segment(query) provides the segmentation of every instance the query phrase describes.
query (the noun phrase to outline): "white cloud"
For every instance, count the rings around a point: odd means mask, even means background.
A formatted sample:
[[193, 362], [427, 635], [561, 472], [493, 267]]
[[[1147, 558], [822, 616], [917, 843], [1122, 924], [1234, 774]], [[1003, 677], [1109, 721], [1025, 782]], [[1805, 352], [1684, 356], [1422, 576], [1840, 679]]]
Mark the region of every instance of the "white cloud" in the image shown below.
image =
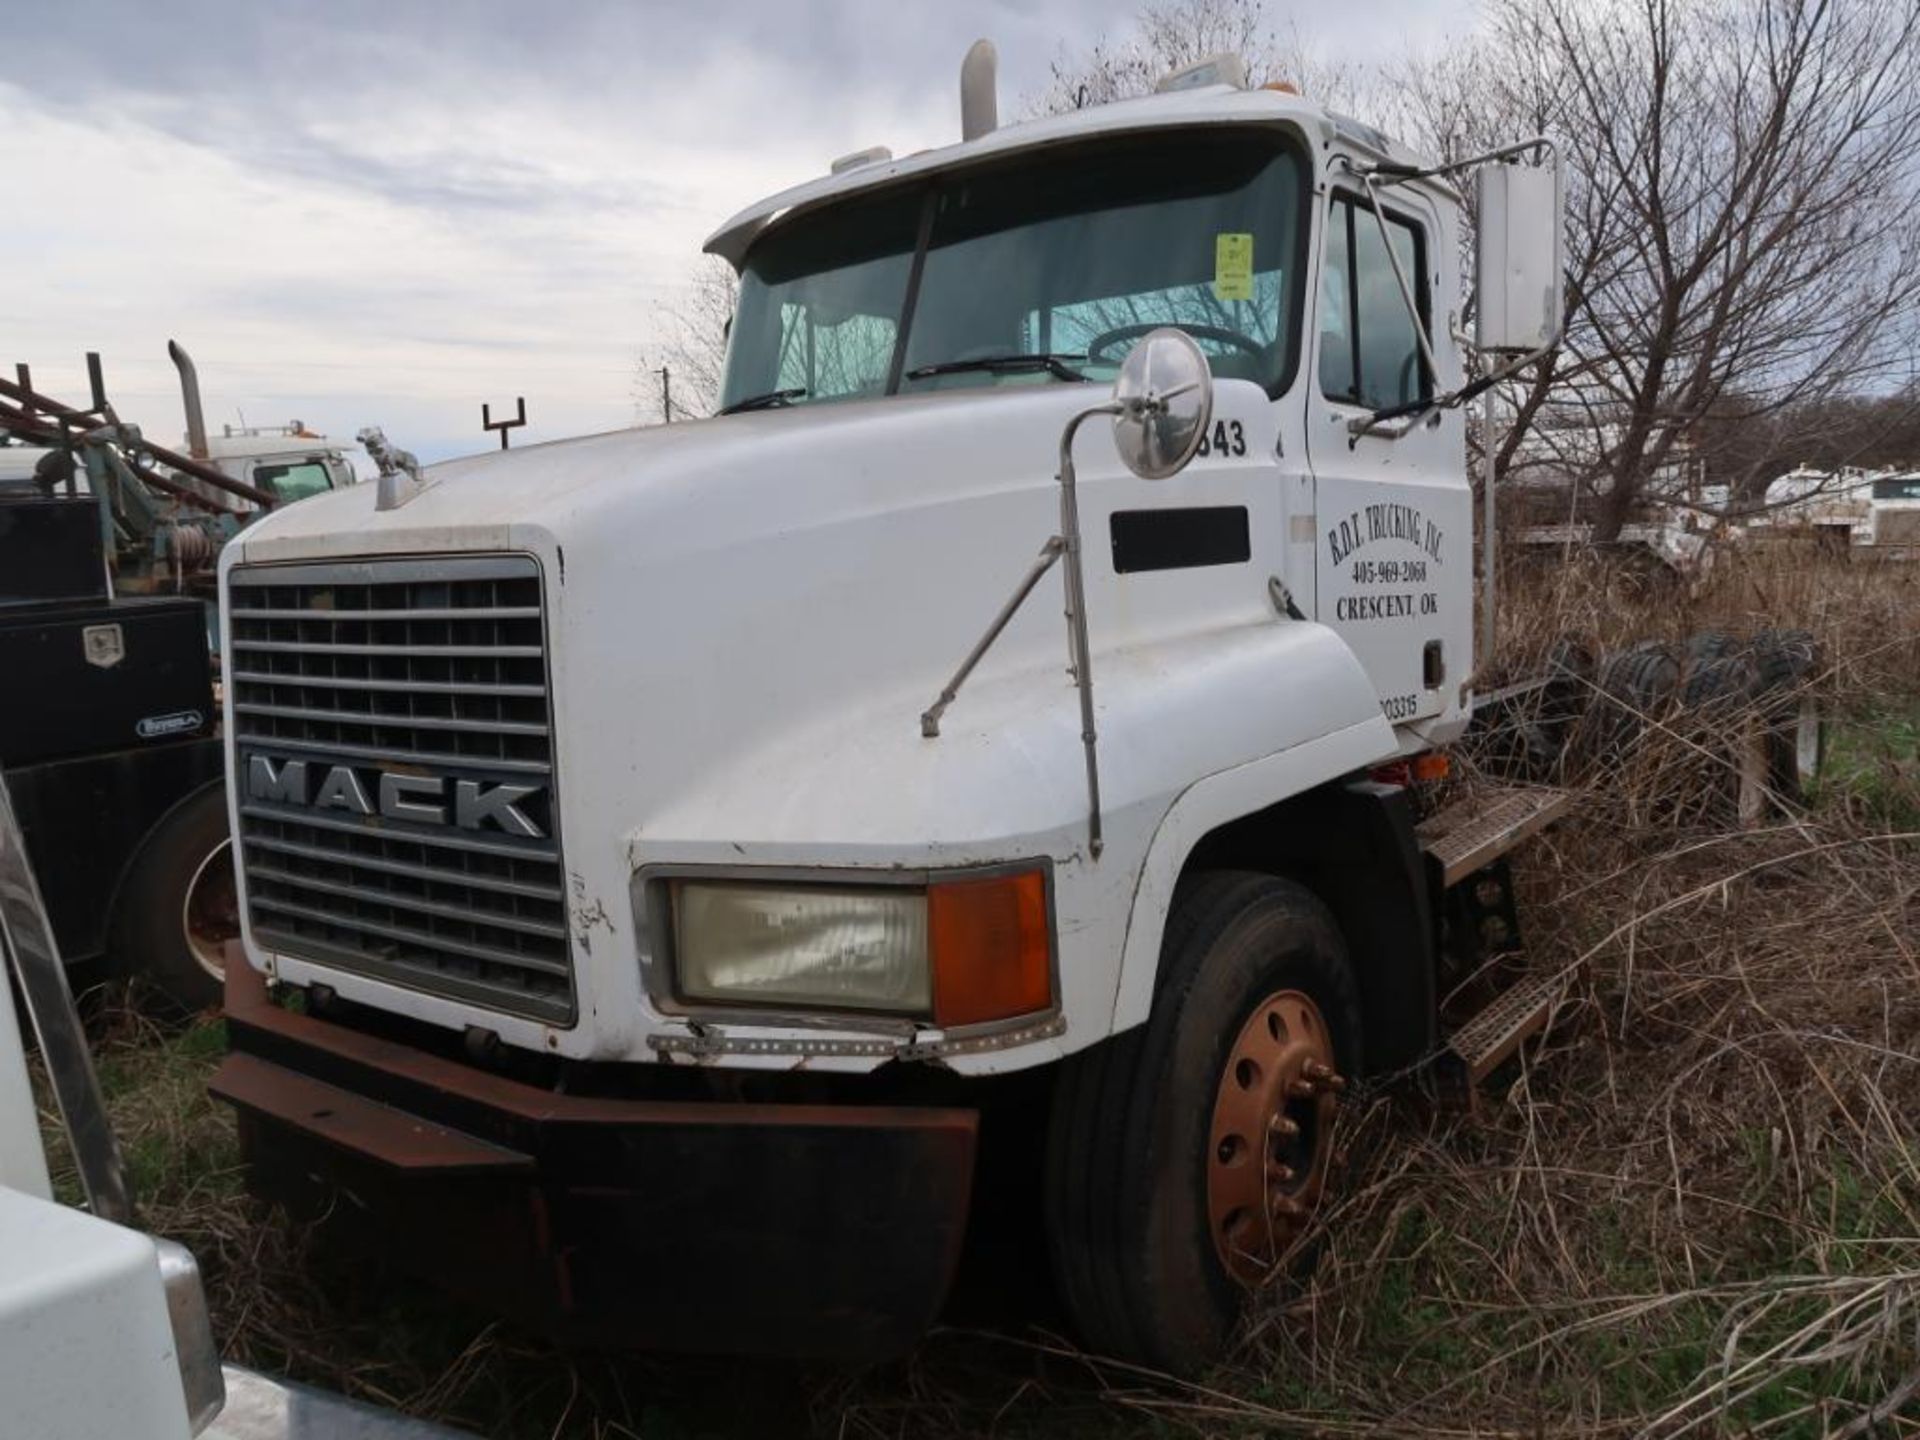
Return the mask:
[[[31, 360], [39, 388], [65, 397], [84, 394], [83, 351], [99, 349], [121, 414], [170, 439], [181, 424], [165, 340], [176, 336], [196, 355], [212, 421], [302, 419], [339, 437], [371, 422], [428, 458], [484, 447], [478, 408], [527, 396], [530, 441], [630, 423], [634, 359], [653, 331], [656, 306], [684, 283], [705, 234], [746, 202], [822, 171], [832, 155], [882, 142], [903, 153], [956, 138], [958, 57], [977, 33], [1001, 44], [1003, 114], [1039, 87], [1061, 47], [1079, 48], [1113, 18], [1105, 7], [986, 4], [970, 12], [859, 0], [803, 7], [559, 6], [353, 5], [307, 15], [231, 0], [149, 8], [144, 0], [91, 0], [14, 34], [0, 57], [0, 172], [9, 178], [0, 265], [10, 280], [0, 363]], [[1409, 19], [1436, 13], [1406, 0]]]

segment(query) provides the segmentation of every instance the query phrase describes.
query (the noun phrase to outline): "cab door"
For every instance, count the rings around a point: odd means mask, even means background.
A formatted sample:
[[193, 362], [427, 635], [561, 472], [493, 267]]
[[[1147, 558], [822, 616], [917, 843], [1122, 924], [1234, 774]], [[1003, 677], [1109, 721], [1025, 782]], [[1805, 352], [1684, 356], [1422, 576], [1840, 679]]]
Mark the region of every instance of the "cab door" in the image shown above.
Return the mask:
[[[1468, 677], [1471, 640], [1471, 499], [1464, 472], [1463, 421], [1457, 409], [1384, 424], [1377, 433], [1358, 433], [1354, 424], [1385, 408], [1413, 403], [1458, 384], [1458, 355], [1435, 315], [1450, 287], [1453, 236], [1434, 206], [1419, 194], [1392, 190], [1378, 217], [1363, 191], [1335, 184], [1322, 197], [1319, 279], [1315, 302], [1316, 355], [1307, 398], [1307, 431], [1315, 510], [1315, 618], [1340, 633], [1374, 681], [1383, 711], [1396, 724], [1438, 715]], [[1389, 247], [1413, 300], [1439, 373], [1427, 367]]]

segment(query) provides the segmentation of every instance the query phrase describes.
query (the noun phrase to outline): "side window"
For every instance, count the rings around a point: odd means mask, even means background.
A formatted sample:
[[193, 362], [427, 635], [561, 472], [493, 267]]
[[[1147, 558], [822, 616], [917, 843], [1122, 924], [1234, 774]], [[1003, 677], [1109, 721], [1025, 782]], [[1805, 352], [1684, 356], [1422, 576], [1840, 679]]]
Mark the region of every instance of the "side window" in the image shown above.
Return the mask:
[[[1377, 410], [1429, 398], [1432, 383], [1422, 364], [1418, 340], [1372, 209], [1350, 197], [1338, 196], [1331, 206], [1322, 280], [1319, 372], [1323, 395], [1338, 401]], [[1401, 271], [1413, 291], [1423, 327], [1428, 323], [1429, 305], [1425, 281], [1425, 236], [1419, 226], [1388, 214], [1385, 226]]]
[[1358, 403], [1357, 373], [1354, 364], [1351, 243], [1351, 203], [1336, 200], [1330, 212], [1321, 282], [1320, 312], [1320, 381], [1323, 393], [1330, 398]]

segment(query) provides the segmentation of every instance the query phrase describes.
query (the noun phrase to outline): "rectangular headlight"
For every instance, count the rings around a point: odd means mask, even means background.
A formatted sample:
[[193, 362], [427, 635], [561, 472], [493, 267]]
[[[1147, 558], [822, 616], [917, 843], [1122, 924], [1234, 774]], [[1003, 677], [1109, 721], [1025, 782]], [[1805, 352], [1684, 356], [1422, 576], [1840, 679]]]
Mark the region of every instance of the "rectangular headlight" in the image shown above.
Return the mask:
[[857, 886], [680, 880], [670, 883], [677, 989], [685, 1000], [814, 1009], [876, 1011], [925, 1018], [932, 1010], [932, 986], [928, 952], [928, 900], [924, 890], [901, 886]]

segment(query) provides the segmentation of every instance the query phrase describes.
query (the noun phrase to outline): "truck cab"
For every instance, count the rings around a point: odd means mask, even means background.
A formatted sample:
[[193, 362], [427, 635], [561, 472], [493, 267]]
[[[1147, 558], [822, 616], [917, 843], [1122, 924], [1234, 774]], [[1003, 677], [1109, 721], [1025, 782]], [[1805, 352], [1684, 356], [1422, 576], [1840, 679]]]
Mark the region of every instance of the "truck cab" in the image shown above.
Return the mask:
[[354, 484], [356, 476], [344, 450], [296, 419], [281, 427], [224, 427], [221, 435], [206, 438], [207, 458], [226, 475], [274, 495], [282, 505]]
[[[1387, 211], [1384, 242], [1354, 176], [1365, 166], [1413, 157], [1354, 123], [1320, 115], [1310, 136], [1297, 123], [1311, 108], [1277, 91], [1153, 97], [1007, 130], [976, 143], [976, 163], [956, 169], [942, 152], [900, 164], [877, 162], [777, 196], [729, 221], [708, 247], [742, 265], [742, 286], [721, 399], [723, 410], [777, 394], [791, 408], [997, 390], [1111, 382], [1129, 346], [1160, 324], [1184, 328], [1208, 355], [1219, 390], [1214, 430], [1178, 492], [1120, 475], [1089, 483], [1089, 528], [1127, 544], [1113, 573], [1108, 643], [1125, 648], [1183, 611], [1193, 620], [1234, 596], [1257, 610], [1269, 576], [1282, 576], [1299, 607], [1339, 637], [1365, 671], [1387, 720], [1416, 724], [1408, 744], [1457, 726], [1470, 634], [1470, 592], [1446, 581], [1470, 562], [1471, 524], [1459, 411], [1438, 411], [1408, 434], [1353, 434], [1351, 421], [1458, 385], [1458, 355], [1436, 324], [1433, 299], [1456, 291], [1455, 194], [1443, 181], [1403, 188]], [[1453, 358], [1430, 374], [1386, 250], [1390, 244], [1413, 291], [1428, 344]], [[1063, 356], [1051, 370], [982, 363], [1036, 353]], [[1210, 576], [1169, 576], [1168, 572], [1242, 567]], [[1053, 144], [1036, 144], [1035, 128], [1058, 128]]]
[[[463, 459], [317, 499], [254, 524], [221, 557], [229, 763], [246, 963], [227, 966], [233, 1053], [215, 1087], [239, 1109], [261, 1188], [290, 1199], [331, 1175], [427, 1268], [560, 1333], [666, 1346], [871, 1353], [902, 1348], [937, 1311], [960, 1250], [977, 1158], [1006, 1132], [1039, 1124], [1047, 1160], [1035, 1183], [1062, 1294], [1089, 1344], [1151, 1363], [1190, 1367], [1216, 1351], [1325, 1194], [1337, 1096], [1348, 1080], [1417, 1064], [1437, 1045], [1434, 900], [1405, 788], [1372, 775], [1456, 737], [1469, 715], [1473, 599], [1461, 353], [1452, 336], [1459, 194], [1404, 147], [1283, 89], [1248, 89], [1219, 61], [1148, 98], [1000, 128], [902, 160], [874, 151], [734, 215], [707, 242], [742, 277], [718, 418]], [[377, 1138], [396, 1105], [445, 1139], [436, 1161]], [[1151, 346], [1170, 328], [1197, 347], [1197, 377], [1167, 387]], [[481, 1275], [457, 1232], [481, 1193], [501, 1263]], [[1176, 452], [1166, 465], [1129, 453], [1121, 424]], [[1043, 597], [1058, 561], [1070, 623]]]

